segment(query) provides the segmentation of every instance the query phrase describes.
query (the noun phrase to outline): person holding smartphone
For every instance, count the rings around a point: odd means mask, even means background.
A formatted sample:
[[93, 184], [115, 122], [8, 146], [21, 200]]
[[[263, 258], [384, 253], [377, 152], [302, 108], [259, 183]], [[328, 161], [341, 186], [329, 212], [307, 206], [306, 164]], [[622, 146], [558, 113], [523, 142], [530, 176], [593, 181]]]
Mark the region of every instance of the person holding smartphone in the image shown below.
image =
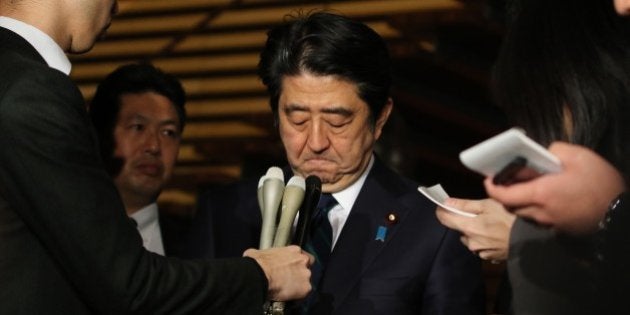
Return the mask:
[[[508, 271], [513, 290], [513, 310], [515, 314], [604, 314], [619, 311], [622, 294], [630, 285], [622, 266], [629, 261], [629, 245], [623, 232], [630, 225], [624, 200], [625, 180], [628, 176], [627, 120], [630, 101], [630, 51], [629, 20], [619, 15], [628, 12], [628, 1], [557, 1], [530, 0], [513, 2], [510, 8], [511, 20], [508, 33], [496, 65], [494, 90], [497, 101], [516, 124], [524, 128], [532, 138], [544, 145], [552, 144], [549, 150], [560, 159], [563, 166], [563, 171], [506, 186], [493, 184], [491, 178], [486, 178], [485, 185], [492, 202], [451, 199], [447, 204], [481, 214], [474, 219], [455, 217], [439, 209], [437, 214], [442, 223], [462, 231], [469, 248], [488, 238], [492, 229], [483, 227], [491, 218], [517, 216], [507, 235], [503, 230], [493, 234], [505, 244], [509, 242]], [[483, 259], [485, 251], [482, 247], [479, 253]], [[497, 215], [482, 215], [491, 212]]]

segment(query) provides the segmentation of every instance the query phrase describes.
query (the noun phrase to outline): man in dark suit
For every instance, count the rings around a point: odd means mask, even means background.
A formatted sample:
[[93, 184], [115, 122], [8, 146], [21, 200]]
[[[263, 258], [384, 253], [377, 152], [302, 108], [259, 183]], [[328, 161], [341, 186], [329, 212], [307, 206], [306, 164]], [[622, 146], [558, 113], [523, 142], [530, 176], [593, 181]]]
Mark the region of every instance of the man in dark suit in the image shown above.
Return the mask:
[[127, 215], [136, 223], [146, 249], [162, 255], [177, 256], [181, 235], [187, 232], [186, 219], [159, 213], [157, 199], [163, 188], [171, 177], [175, 166], [186, 118], [185, 107], [185, 92], [177, 78], [160, 70], [149, 64], [129, 64], [120, 67], [110, 74], [100, 83], [90, 104], [89, 112], [99, 140], [101, 156], [121, 196]]
[[[458, 234], [442, 226], [434, 215], [435, 206], [417, 191], [417, 184], [393, 172], [373, 154], [373, 148], [392, 110], [393, 102], [389, 95], [391, 79], [388, 51], [382, 38], [367, 26], [338, 15], [320, 12], [296, 18], [271, 30], [259, 64], [259, 73], [270, 94], [272, 108], [292, 173], [305, 177], [315, 175], [322, 179], [322, 192], [333, 196], [337, 204], [329, 207], [321, 226], [330, 225], [326, 235], [330, 246], [327, 253], [315, 249], [316, 236], [311, 236], [313, 254], [322, 260], [314, 264], [323, 270], [320, 279], [314, 269], [313, 286], [317, 289], [294, 311], [311, 314], [484, 314], [484, 301], [482, 279], [479, 259], [466, 250], [460, 242]], [[205, 255], [236, 255], [243, 248], [257, 245], [260, 228], [260, 211], [256, 205], [256, 183], [249, 183], [232, 192], [237, 198], [215, 204], [213, 200], [207, 200], [208, 209], [201, 209], [200, 219], [218, 228], [213, 235], [206, 234], [206, 239], [192, 240], [204, 242], [212, 238]], [[207, 227], [195, 230], [210, 233]], [[313, 225], [313, 231], [320, 231], [319, 225]]]
[[141, 238], [125, 214], [122, 202], [100, 159], [94, 133], [80, 92], [67, 76], [71, 66], [64, 52], [83, 52], [90, 49], [98, 35], [104, 31], [117, 7], [115, 0], [53, 0], [44, 2], [33, 0], [0, 1], [0, 301], [0, 314], [120, 314], [135, 313], [158, 314], [202, 313], [259, 314], [265, 297], [281, 300], [304, 297], [309, 288], [308, 256], [295, 247], [288, 247], [273, 251], [246, 250], [247, 258], [189, 262], [167, 258], [143, 250]]

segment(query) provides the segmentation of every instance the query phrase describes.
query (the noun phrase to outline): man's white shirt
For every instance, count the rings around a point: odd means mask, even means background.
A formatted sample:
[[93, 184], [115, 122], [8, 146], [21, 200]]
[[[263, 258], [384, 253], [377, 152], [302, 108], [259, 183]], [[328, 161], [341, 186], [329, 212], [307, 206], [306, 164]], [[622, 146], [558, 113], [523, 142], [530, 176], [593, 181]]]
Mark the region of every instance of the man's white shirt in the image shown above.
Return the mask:
[[352, 208], [360, 192], [368, 174], [370, 171], [374, 163], [374, 156], [372, 155], [368, 165], [361, 176], [352, 184], [346, 188], [338, 192], [332, 194], [338, 204], [329, 211], [328, 218], [332, 228], [332, 247], [333, 249], [346, 222]]
[[31, 25], [15, 19], [3, 16], [0, 16], [0, 27], [2, 27], [12, 31], [22, 37], [33, 46], [46, 62], [49, 67], [56, 69], [68, 75], [71, 70], [71, 64], [63, 49], [47, 34], [35, 27]]
[[145, 249], [164, 256], [164, 250], [159, 220], [158, 207], [156, 203], [153, 203], [133, 213], [130, 217], [135, 220], [137, 224], [137, 228], [141, 235]]

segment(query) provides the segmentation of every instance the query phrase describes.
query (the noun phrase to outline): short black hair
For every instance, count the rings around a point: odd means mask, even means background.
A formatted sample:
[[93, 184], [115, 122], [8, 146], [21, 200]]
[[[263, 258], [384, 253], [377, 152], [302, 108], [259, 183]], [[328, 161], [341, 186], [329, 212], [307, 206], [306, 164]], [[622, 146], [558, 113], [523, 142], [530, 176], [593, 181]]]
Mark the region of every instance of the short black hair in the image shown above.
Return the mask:
[[178, 116], [180, 131], [184, 128], [186, 117], [185, 106], [186, 96], [180, 81], [174, 76], [164, 72], [149, 63], [134, 63], [121, 66], [108, 75], [98, 86], [96, 92], [89, 105], [89, 115], [94, 125], [99, 142], [101, 156], [109, 173], [113, 175], [119, 171], [120, 164], [112, 158], [115, 146], [113, 132], [121, 106], [121, 96], [128, 94], [134, 94], [148, 92], [153, 92], [168, 98], [174, 106]]
[[[494, 69], [494, 92], [497, 102], [516, 125], [520, 125], [534, 138], [545, 145], [560, 140], [582, 145], [593, 149], [606, 158], [628, 176], [628, 155], [627, 142], [630, 101], [630, 20], [618, 16], [614, 9], [612, 1], [592, 0], [575, 1], [571, 0], [517, 0], [510, 3], [507, 34]], [[568, 135], [565, 130], [565, 113], [567, 109], [571, 119], [572, 134]]]
[[391, 63], [386, 43], [377, 33], [366, 25], [343, 16], [323, 11], [318, 11], [307, 14], [299, 13], [295, 16], [288, 16], [285, 22], [269, 31], [265, 46], [260, 56], [258, 72], [270, 95], [270, 105], [277, 120], [278, 103], [282, 88], [282, 79], [286, 76], [292, 76], [307, 72], [316, 75], [333, 75], [342, 80], [346, 80], [356, 85], [358, 96], [369, 105], [371, 123], [379, 115], [390, 97], [391, 75]]

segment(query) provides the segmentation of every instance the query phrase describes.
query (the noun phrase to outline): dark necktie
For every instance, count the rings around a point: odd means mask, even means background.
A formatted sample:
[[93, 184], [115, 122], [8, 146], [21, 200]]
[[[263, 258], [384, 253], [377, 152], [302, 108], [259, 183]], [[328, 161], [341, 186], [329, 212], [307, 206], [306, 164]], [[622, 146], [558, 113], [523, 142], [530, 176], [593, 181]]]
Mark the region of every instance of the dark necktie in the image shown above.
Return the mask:
[[311, 268], [311, 280], [312, 290], [305, 300], [302, 306], [302, 314], [307, 314], [308, 309], [315, 301], [317, 294], [317, 289], [329, 258], [332, 247], [332, 228], [328, 219], [328, 212], [337, 205], [337, 202], [331, 194], [327, 193], [321, 195], [316, 211], [312, 217], [311, 226], [311, 231], [310, 236], [304, 248], [314, 256], [315, 260]]

